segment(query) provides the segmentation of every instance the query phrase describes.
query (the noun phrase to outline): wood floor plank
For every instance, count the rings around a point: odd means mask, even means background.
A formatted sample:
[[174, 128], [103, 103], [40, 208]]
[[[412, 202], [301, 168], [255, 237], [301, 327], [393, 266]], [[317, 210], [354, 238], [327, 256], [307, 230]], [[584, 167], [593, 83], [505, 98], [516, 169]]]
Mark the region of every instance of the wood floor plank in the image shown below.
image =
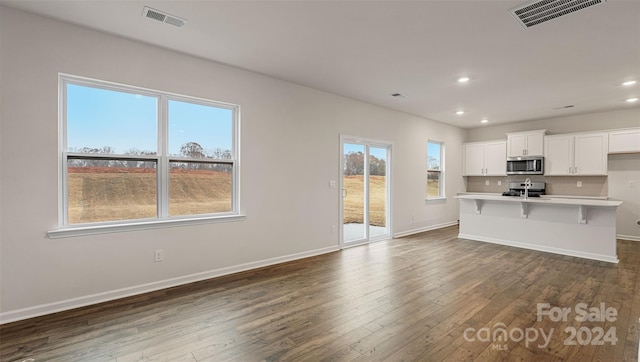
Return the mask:
[[[0, 361], [13, 362], [31, 358], [39, 361], [180, 362], [209, 361], [595, 361], [637, 361], [640, 330], [640, 242], [618, 240], [619, 264], [612, 264], [456, 238], [459, 230], [454, 226], [397, 239], [346, 249], [341, 251], [267, 267], [0, 326]], [[599, 345], [568, 345], [565, 328], [616, 328], [618, 343]], [[470, 341], [467, 330], [492, 332], [503, 327], [508, 331], [534, 329], [554, 332], [547, 345], [541, 346], [541, 339], [527, 343], [523, 340], [492, 340], [475, 333]], [[618, 310], [618, 320], [607, 322], [574, 320], [577, 303], [596, 307], [603, 303]], [[538, 306], [548, 302], [548, 308], [570, 308], [572, 313], [567, 320], [552, 320], [548, 315], [538, 320]]]

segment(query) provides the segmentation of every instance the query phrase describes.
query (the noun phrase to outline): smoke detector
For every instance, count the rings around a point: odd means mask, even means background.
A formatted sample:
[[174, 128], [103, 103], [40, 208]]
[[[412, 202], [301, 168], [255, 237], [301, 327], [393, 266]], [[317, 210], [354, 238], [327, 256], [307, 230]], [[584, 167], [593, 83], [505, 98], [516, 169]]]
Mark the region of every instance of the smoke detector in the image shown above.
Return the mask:
[[606, 2], [606, 0], [539, 0], [526, 3], [510, 10], [511, 13], [514, 17], [523, 27], [528, 28], [548, 21], [586, 8]]
[[150, 8], [145, 6], [143, 10], [142, 16], [146, 18], [152, 19], [158, 21], [177, 27], [182, 27], [186, 24], [186, 20], [169, 14], [161, 11]]

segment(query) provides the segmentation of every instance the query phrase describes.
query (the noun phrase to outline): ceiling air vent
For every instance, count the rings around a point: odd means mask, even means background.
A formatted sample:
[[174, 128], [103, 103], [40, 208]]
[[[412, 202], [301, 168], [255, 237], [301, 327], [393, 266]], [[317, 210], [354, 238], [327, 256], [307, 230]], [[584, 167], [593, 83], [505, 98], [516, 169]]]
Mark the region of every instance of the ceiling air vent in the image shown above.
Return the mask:
[[526, 3], [510, 10], [511, 13], [523, 27], [528, 28], [545, 22], [586, 8], [606, 2], [606, 0], [543, 0], [541, 1], [534, 1]]
[[171, 25], [178, 27], [182, 27], [186, 24], [186, 20], [169, 14], [164, 12], [159, 11], [145, 6], [143, 10], [142, 16], [151, 19], [155, 20]]

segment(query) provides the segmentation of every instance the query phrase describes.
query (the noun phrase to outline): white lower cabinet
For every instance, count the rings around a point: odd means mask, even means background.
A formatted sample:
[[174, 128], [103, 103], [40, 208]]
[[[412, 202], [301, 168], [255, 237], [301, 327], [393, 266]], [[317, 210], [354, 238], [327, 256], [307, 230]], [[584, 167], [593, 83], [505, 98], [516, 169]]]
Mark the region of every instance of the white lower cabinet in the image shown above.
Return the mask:
[[608, 133], [599, 132], [597, 133], [568, 134], [549, 136], [545, 136], [545, 175], [607, 175]]
[[506, 141], [492, 141], [488, 142], [479, 142], [467, 143], [463, 145], [464, 152], [464, 176], [506, 176]]

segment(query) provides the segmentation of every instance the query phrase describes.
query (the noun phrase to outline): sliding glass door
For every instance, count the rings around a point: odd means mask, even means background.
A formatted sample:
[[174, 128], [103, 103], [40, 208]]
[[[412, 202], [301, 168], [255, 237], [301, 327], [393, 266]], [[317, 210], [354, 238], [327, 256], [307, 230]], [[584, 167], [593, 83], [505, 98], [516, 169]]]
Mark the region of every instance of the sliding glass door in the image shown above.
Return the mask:
[[342, 165], [342, 177], [341, 182], [342, 194], [341, 205], [342, 227], [342, 246], [348, 246], [380, 239], [389, 238], [391, 234], [389, 224], [390, 157], [391, 145], [379, 142], [369, 141], [357, 138], [343, 137], [341, 143]]

